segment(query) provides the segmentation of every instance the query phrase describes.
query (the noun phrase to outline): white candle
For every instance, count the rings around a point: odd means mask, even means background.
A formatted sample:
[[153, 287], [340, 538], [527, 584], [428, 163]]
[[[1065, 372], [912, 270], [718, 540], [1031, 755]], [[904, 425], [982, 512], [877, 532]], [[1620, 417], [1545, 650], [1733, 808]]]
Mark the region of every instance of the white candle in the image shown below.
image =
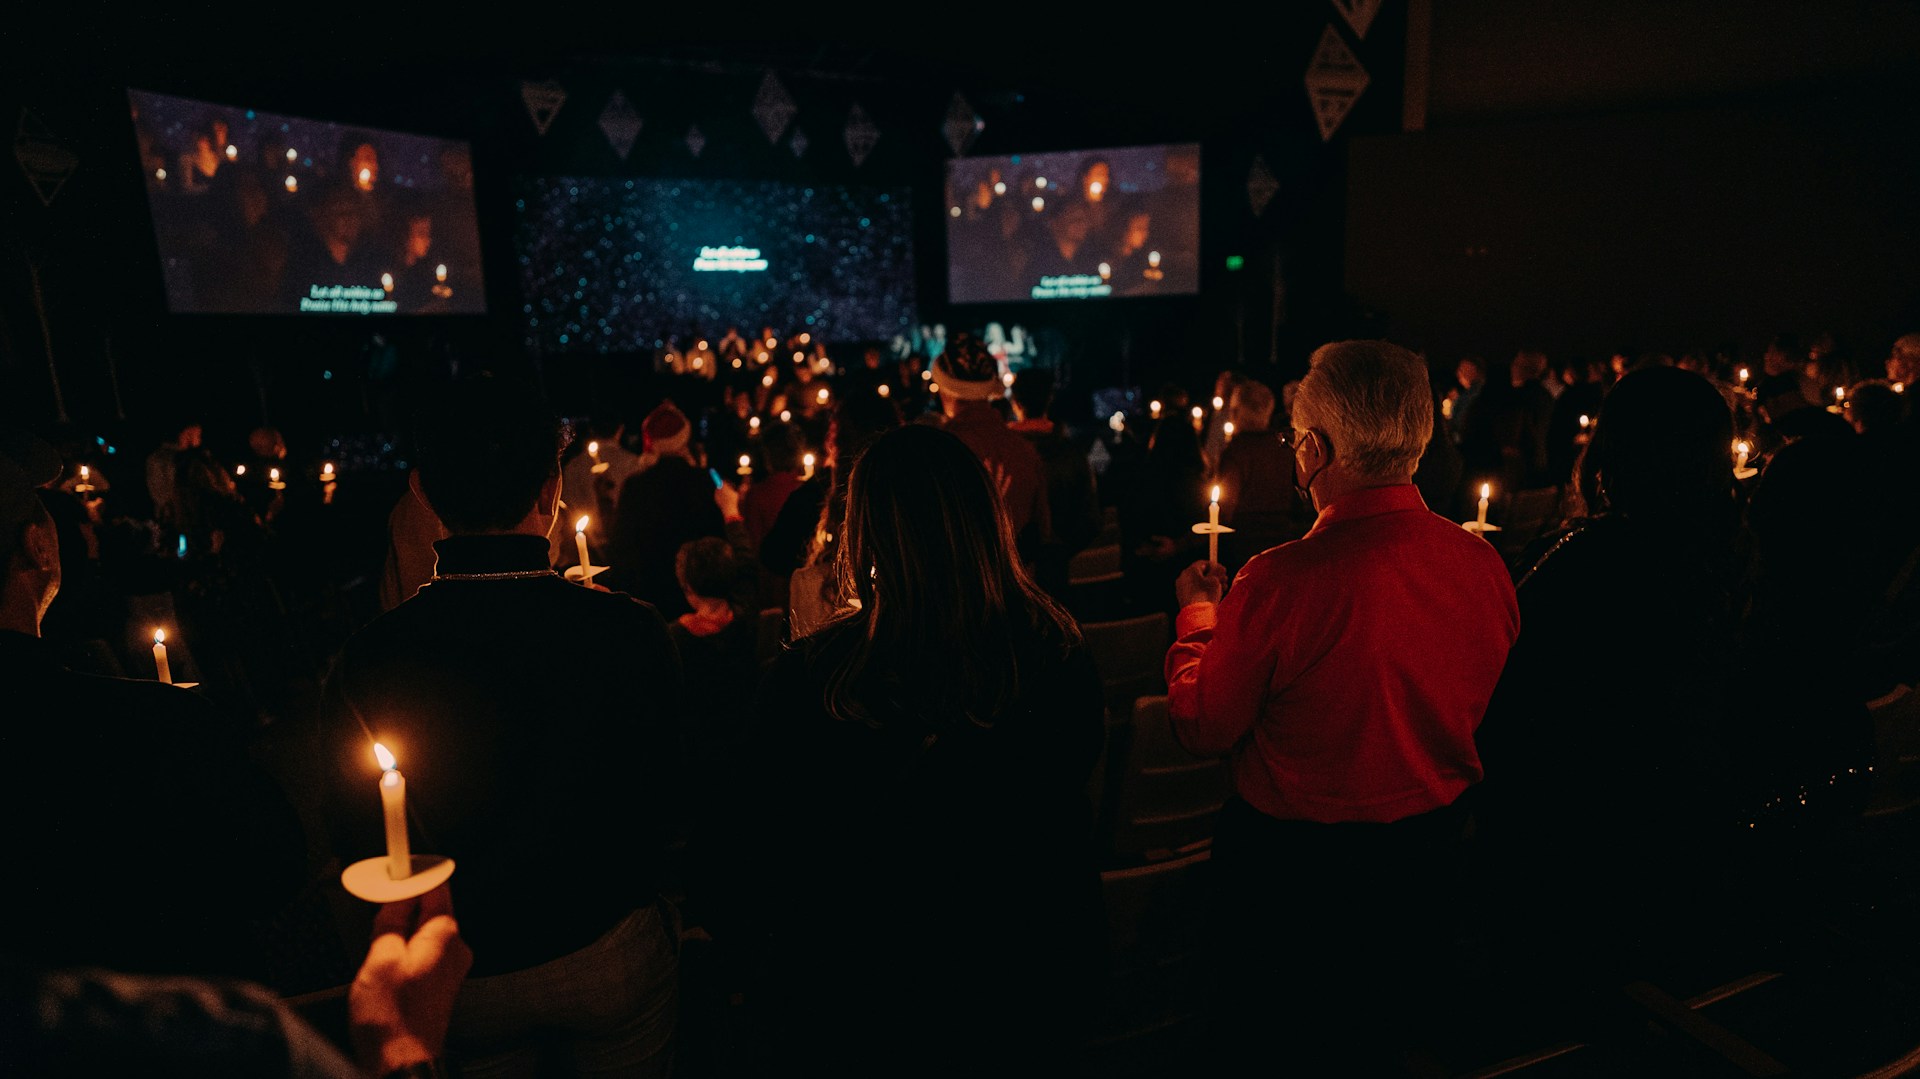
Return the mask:
[[1490, 496], [1490, 484], [1483, 483], [1478, 504], [1477, 523], [1477, 531], [1485, 532], [1487, 523], [1487, 513]]
[[337, 478], [335, 471], [334, 466], [330, 461], [322, 465], [321, 482], [330, 484], [336, 482]]
[[1737, 472], [1745, 469], [1750, 455], [1750, 443], [1745, 440], [1737, 440], [1732, 444], [1735, 455], [1735, 468]]
[[590, 583], [588, 573], [590, 562], [586, 533], [590, 519], [589, 515], [583, 515], [576, 521], [576, 539], [579, 563], [581, 570], [581, 581], [583, 585]]
[[599, 464], [599, 445], [597, 441], [590, 441], [587, 446], [587, 450], [591, 460], [594, 464]]
[[1226, 421], [1223, 425], [1223, 432], [1225, 440], [1230, 442], [1234, 436], [1235, 430], [1235, 426], [1232, 421]]
[[741, 454], [738, 459], [737, 474], [743, 477], [750, 476], [752, 470], [751, 465], [751, 457], [747, 454]]
[[1157, 400], [1152, 400], [1149, 404], [1151, 419], [1158, 420], [1162, 409], [1162, 403]]
[[816, 459], [814, 453], [805, 453], [802, 458], [803, 468], [803, 481], [808, 481], [813, 478]]
[[1218, 563], [1219, 516], [1221, 487], [1216, 484], [1211, 489], [1211, 498], [1209, 510], [1209, 562]]
[[1585, 431], [1589, 428], [1591, 421], [1589, 415], [1581, 414], [1578, 420], [1580, 428]]
[[1196, 432], [1200, 432], [1203, 428], [1204, 409], [1199, 406], [1193, 406], [1191, 410], [1191, 415], [1194, 428]]
[[153, 635], [154, 643], [152, 653], [156, 667], [158, 680], [164, 683], [171, 684], [172, 680], [167, 652], [164, 642], [164, 630], [156, 628]]
[[1748, 383], [1750, 376], [1749, 368], [1743, 367], [1738, 370], [1738, 377], [1740, 386], [1744, 388]]
[[380, 786], [388, 854], [388, 873], [391, 880], [404, 880], [411, 876], [411, 859], [405, 807], [405, 778], [397, 769], [395, 757], [382, 744], [374, 743], [375, 758], [383, 770]]

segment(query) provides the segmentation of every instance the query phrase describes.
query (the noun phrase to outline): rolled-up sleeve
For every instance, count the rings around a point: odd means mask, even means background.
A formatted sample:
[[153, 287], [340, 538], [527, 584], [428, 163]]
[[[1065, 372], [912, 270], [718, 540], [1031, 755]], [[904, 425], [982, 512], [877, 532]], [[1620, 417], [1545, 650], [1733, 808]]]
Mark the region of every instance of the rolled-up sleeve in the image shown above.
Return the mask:
[[1189, 752], [1201, 756], [1217, 756], [1229, 752], [1250, 734], [1269, 692], [1275, 661], [1271, 638], [1265, 633], [1248, 631], [1258, 614], [1249, 610], [1256, 590], [1241, 580], [1218, 605], [1200, 602], [1181, 609], [1176, 620], [1176, 639], [1166, 658], [1169, 710], [1174, 735]]

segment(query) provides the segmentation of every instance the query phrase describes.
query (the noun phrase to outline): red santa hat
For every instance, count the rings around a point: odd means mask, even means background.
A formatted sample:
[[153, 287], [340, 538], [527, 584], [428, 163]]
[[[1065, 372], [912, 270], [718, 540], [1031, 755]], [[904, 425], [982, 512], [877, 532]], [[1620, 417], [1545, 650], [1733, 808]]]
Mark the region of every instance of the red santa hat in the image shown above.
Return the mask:
[[670, 402], [664, 402], [647, 415], [641, 425], [645, 452], [656, 454], [668, 454], [682, 452], [689, 444], [691, 428], [686, 416]]

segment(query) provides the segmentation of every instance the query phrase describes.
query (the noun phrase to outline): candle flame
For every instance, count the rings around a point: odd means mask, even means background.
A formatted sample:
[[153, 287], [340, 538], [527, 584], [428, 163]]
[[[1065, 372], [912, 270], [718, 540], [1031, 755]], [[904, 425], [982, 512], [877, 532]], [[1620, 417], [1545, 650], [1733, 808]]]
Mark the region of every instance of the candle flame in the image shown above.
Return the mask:
[[90, 474], [89, 466], [82, 465], [79, 470], [81, 478], [84, 480], [88, 478]]
[[599, 445], [597, 441], [590, 441], [587, 447], [588, 452], [590, 456], [597, 456], [599, 448]]
[[1845, 397], [1845, 389], [1841, 387], [1836, 387], [1834, 393], [1836, 401], [1843, 401]]
[[241, 464], [236, 467], [236, 476], [245, 476], [248, 467], [245, 464]]
[[1222, 397], [1218, 396], [1214, 396], [1212, 399], [1212, 405], [1215, 410], [1218, 410], [1224, 407], [1224, 401]]
[[1580, 427], [1585, 428], [1589, 426], [1591, 421], [1588, 415], [1583, 414], [1579, 416], [1579, 423]]
[[1226, 421], [1223, 428], [1226, 436], [1231, 437], [1235, 431], [1235, 426], [1232, 421]]
[[1216, 484], [1211, 489], [1211, 501], [1216, 503], [1220, 500], [1221, 494], [1221, 486]]
[[807, 453], [802, 458], [804, 467], [811, 469], [816, 462], [815, 454]]
[[576, 532], [582, 533], [586, 531], [588, 527], [590, 519], [590, 515], [583, 515], [576, 521], [575, 528]]
[[1191, 413], [1193, 419], [1197, 421], [1202, 419], [1204, 415], [1204, 409], [1199, 406], [1193, 406]]
[[376, 742], [373, 746], [374, 754], [378, 763], [383, 771], [394, 771], [397, 762], [393, 754], [383, 745]]
[[759, 416], [750, 417], [749, 425], [751, 430], [757, 431], [761, 423]]
[[1483, 500], [1490, 498], [1490, 483], [1483, 483], [1481, 487], [1481, 492], [1480, 496]]
[[280, 471], [276, 468], [271, 468], [269, 474], [270, 481], [278, 481], [280, 478]]
[[156, 628], [153, 632], [153, 639], [156, 644], [163, 644], [165, 639], [165, 634], [164, 629]]
[[739, 466], [743, 468], [750, 467], [751, 463], [750, 455], [742, 454], [738, 459]]
[[816, 396], [818, 402], [823, 404], [826, 403], [829, 397], [829, 390], [823, 387], [818, 392]]

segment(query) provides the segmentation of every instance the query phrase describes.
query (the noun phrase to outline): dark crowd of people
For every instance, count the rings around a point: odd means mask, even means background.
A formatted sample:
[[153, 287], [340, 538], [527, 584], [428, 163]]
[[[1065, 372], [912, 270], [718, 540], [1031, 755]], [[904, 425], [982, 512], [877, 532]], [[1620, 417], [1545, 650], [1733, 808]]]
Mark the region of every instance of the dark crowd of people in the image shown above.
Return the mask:
[[[1912, 742], [1920, 664], [1920, 431], [1907, 388], [1920, 372], [1920, 333], [1895, 341], [1883, 367], [1780, 337], [1747, 367], [1731, 356], [1651, 354], [1572, 364], [1521, 349], [1501, 375], [1476, 356], [1446, 365], [1384, 341], [1329, 342], [1293, 378], [1223, 370], [1204, 397], [1173, 384], [1083, 430], [1058, 418], [1055, 377], [957, 332], [934, 357], [835, 363], [815, 341], [765, 330], [673, 352], [646, 393], [563, 422], [532, 387], [502, 375], [447, 382], [422, 403], [382, 530], [346, 524], [347, 461], [295, 458], [272, 427], [216, 456], [199, 421], [181, 420], [129, 477], [99, 443], [9, 429], [0, 440], [0, 668], [10, 683], [5, 818], [20, 875], [7, 897], [0, 1064], [27, 1075], [138, 1071], [314, 1075], [758, 1075], [806, 1067], [851, 1074], [1080, 1073], [1110, 954], [1101, 873], [1114, 870], [1094, 782], [1114, 726], [1103, 671], [1083, 626], [1164, 612], [1171, 632], [1162, 670], [1172, 734], [1193, 758], [1224, 759], [1232, 786], [1205, 845], [1204, 1002], [1187, 1061], [1196, 1073], [1429, 1074], [1446, 1051], [1592, 1036], [1620, 985], [1790, 966], [1815, 934], [1879, 886], [1849, 855]], [[382, 774], [399, 770], [412, 851], [453, 858], [453, 879], [422, 896], [375, 907], [341, 891], [341, 868], [384, 853]], [[341, 550], [371, 552], [363, 575], [335, 574]], [[346, 577], [366, 602], [329, 601]]]

